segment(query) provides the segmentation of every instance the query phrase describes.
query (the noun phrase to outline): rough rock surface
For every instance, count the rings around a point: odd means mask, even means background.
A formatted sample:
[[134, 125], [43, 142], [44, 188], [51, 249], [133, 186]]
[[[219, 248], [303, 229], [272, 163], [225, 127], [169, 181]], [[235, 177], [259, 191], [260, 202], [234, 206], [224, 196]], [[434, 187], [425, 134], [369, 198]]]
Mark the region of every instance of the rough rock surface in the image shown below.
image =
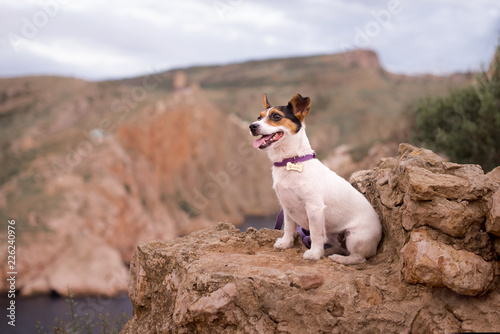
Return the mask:
[[[463, 257], [464, 263], [457, 262], [458, 267], [465, 266], [467, 259], [472, 258], [474, 254], [491, 263], [495, 272], [498, 267], [499, 252], [495, 251], [497, 243], [495, 236], [487, 232], [487, 223], [491, 214], [492, 200], [497, 194], [498, 184], [477, 165], [461, 165], [445, 161], [431, 151], [406, 144], [400, 144], [399, 157], [383, 159], [375, 169], [357, 172], [351, 176], [351, 183], [361, 191], [370, 200], [382, 219], [385, 235], [381, 244], [383, 252], [393, 247], [394, 256], [400, 258], [401, 250], [410, 238], [410, 232], [418, 230], [426, 230], [432, 239], [436, 241], [429, 244], [429, 250], [433, 250], [439, 255], [448, 245], [456, 250], [462, 250], [472, 254], [452, 258], [456, 261]], [[421, 283], [437, 287], [446, 282], [456, 281], [455, 271], [442, 268], [441, 257], [438, 264], [443, 276], [440, 281], [420, 279]], [[457, 292], [468, 295], [476, 295], [486, 293], [491, 285], [484, 283], [483, 289], [466, 291], [457, 286], [447, 286]], [[420, 270], [425, 271], [426, 262], [419, 259], [418, 264], [412, 270], [414, 274]], [[479, 273], [479, 271], [470, 276], [480, 275], [482, 282], [489, 282], [490, 272]], [[415, 277], [409, 272], [406, 268], [405, 277]]]
[[486, 224], [486, 231], [491, 234], [492, 234], [497, 237], [500, 237], [500, 192], [496, 192], [492, 200], [492, 206], [490, 212], [489, 210], [488, 218]]
[[[294, 248], [283, 251], [274, 250], [273, 243], [282, 231], [248, 229], [244, 234], [229, 224], [221, 223], [217, 228], [204, 230], [173, 241], [159, 241], [140, 244], [132, 261], [129, 293], [134, 307], [134, 316], [124, 328], [123, 333], [293, 333], [301, 332], [320, 333], [436, 333], [483, 331], [500, 331], [499, 253], [495, 237], [485, 231], [485, 223], [497, 185], [476, 166], [445, 162], [432, 152], [402, 143], [398, 157], [383, 160], [375, 169], [356, 173], [351, 180], [370, 200], [380, 215], [384, 230], [384, 236], [377, 255], [364, 264], [349, 266], [334, 264], [327, 257], [313, 263], [302, 258], [305, 247], [296, 239]], [[466, 208], [457, 214], [449, 208], [458, 204]], [[444, 209], [422, 210], [432, 202]], [[445, 225], [435, 223], [444, 217]], [[459, 224], [455, 220], [467, 220]]]
[[411, 234], [409, 242], [403, 247], [402, 252], [405, 264], [403, 271], [405, 280], [409, 283], [422, 283], [437, 287], [441, 286], [449, 288], [461, 294], [474, 296], [486, 292], [492, 284], [494, 277], [494, 268], [491, 262], [487, 262], [480, 256], [464, 250], [456, 250], [451, 246], [433, 240], [427, 230], [414, 230]]
[[401, 270], [401, 262], [391, 257], [390, 252], [383, 252], [364, 264], [352, 266], [337, 265], [325, 258], [314, 263], [301, 258], [305, 248], [297, 238], [294, 248], [283, 251], [273, 250], [273, 243], [282, 232], [265, 229], [258, 231], [250, 229], [243, 233], [226, 223], [222, 223], [215, 229], [207, 229], [169, 243], [161, 241], [140, 244], [131, 266], [130, 296], [134, 307], [134, 316], [121, 333], [296, 333], [301, 330], [310, 333], [391, 333], [426, 332], [431, 333], [480, 330], [485, 331], [500, 330], [500, 293], [497, 289], [482, 297], [466, 297], [445, 288], [430, 288], [423, 285], [411, 285], [405, 282]]

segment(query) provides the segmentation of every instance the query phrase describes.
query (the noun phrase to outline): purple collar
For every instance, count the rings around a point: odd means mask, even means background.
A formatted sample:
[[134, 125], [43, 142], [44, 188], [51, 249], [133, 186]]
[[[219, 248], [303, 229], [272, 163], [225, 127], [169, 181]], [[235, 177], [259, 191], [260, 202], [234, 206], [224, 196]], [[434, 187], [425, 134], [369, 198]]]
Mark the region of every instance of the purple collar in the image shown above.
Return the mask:
[[292, 163], [303, 162], [316, 158], [316, 153], [314, 152], [311, 154], [310, 154], [303, 156], [297, 156], [290, 158], [285, 159], [280, 162], [274, 162], [273, 166], [274, 165], [276, 167], [282, 167], [286, 166], [288, 162]]

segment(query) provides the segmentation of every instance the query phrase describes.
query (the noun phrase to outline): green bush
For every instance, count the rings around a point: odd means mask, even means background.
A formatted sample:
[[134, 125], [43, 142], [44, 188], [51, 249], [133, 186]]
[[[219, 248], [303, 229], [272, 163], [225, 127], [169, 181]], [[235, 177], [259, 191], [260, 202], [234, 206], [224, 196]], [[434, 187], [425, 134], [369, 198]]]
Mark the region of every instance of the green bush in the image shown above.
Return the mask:
[[481, 165], [484, 170], [488, 171], [500, 165], [500, 44], [488, 73], [479, 74], [474, 85], [468, 88], [452, 92], [449, 96], [422, 100], [415, 106], [416, 126], [416, 133], [413, 139], [417, 144], [445, 154], [454, 162], [463, 163], [475, 163]]

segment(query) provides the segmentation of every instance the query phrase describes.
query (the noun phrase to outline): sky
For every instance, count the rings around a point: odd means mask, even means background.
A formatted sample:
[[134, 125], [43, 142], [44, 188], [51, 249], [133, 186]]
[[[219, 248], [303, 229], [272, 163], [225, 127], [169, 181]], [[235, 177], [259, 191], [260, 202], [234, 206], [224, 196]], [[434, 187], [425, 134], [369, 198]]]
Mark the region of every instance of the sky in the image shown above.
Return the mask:
[[446, 74], [479, 70], [490, 63], [500, 36], [500, 2], [496, 0], [297, 0], [282, 1], [250, 0], [139, 0], [0, 0], [0, 77], [32, 75], [53, 75], [77, 77], [88, 80], [116, 79], [195, 65], [217, 65], [261, 59], [338, 53], [360, 48], [376, 51], [384, 68], [394, 73], [411, 74]]

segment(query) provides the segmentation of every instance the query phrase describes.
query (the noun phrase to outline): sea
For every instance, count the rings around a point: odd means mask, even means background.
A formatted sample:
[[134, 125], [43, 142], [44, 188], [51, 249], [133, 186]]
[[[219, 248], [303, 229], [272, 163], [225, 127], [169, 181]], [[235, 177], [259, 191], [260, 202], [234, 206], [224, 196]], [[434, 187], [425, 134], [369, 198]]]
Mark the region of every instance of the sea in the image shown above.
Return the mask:
[[[0, 334], [23, 334], [54, 333], [53, 328], [61, 323], [65, 324], [67, 329], [71, 322], [72, 314], [81, 317], [88, 317], [92, 322], [93, 326], [91, 330], [93, 334], [103, 333], [102, 319], [102, 315], [106, 315], [107, 322], [115, 328], [119, 328], [114, 324], [115, 320], [118, 324], [123, 317], [131, 319], [133, 307], [127, 293], [112, 297], [93, 296], [81, 297], [74, 297], [72, 303], [68, 302], [67, 298], [54, 293], [51, 295], [28, 297], [22, 297], [17, 294], [15, 300], [15, 326], [8, 325], [9, 319], [7, 316], [7, 308], [11, 300], [6, 294], [0, 296], [0, 306], [2, 318], [0, 318]], [[274, 223], [275, 217], [257, 216], [248, 216], [242, 225], [238, 227], [242, 232], [246, 231], [249, 227], [253, 227], [257, 229], [266, 228], [274, 229]], [[82, 329], [81, 333], [88, 333]], [[70, 311], [73, 306], [73, 312]]]

